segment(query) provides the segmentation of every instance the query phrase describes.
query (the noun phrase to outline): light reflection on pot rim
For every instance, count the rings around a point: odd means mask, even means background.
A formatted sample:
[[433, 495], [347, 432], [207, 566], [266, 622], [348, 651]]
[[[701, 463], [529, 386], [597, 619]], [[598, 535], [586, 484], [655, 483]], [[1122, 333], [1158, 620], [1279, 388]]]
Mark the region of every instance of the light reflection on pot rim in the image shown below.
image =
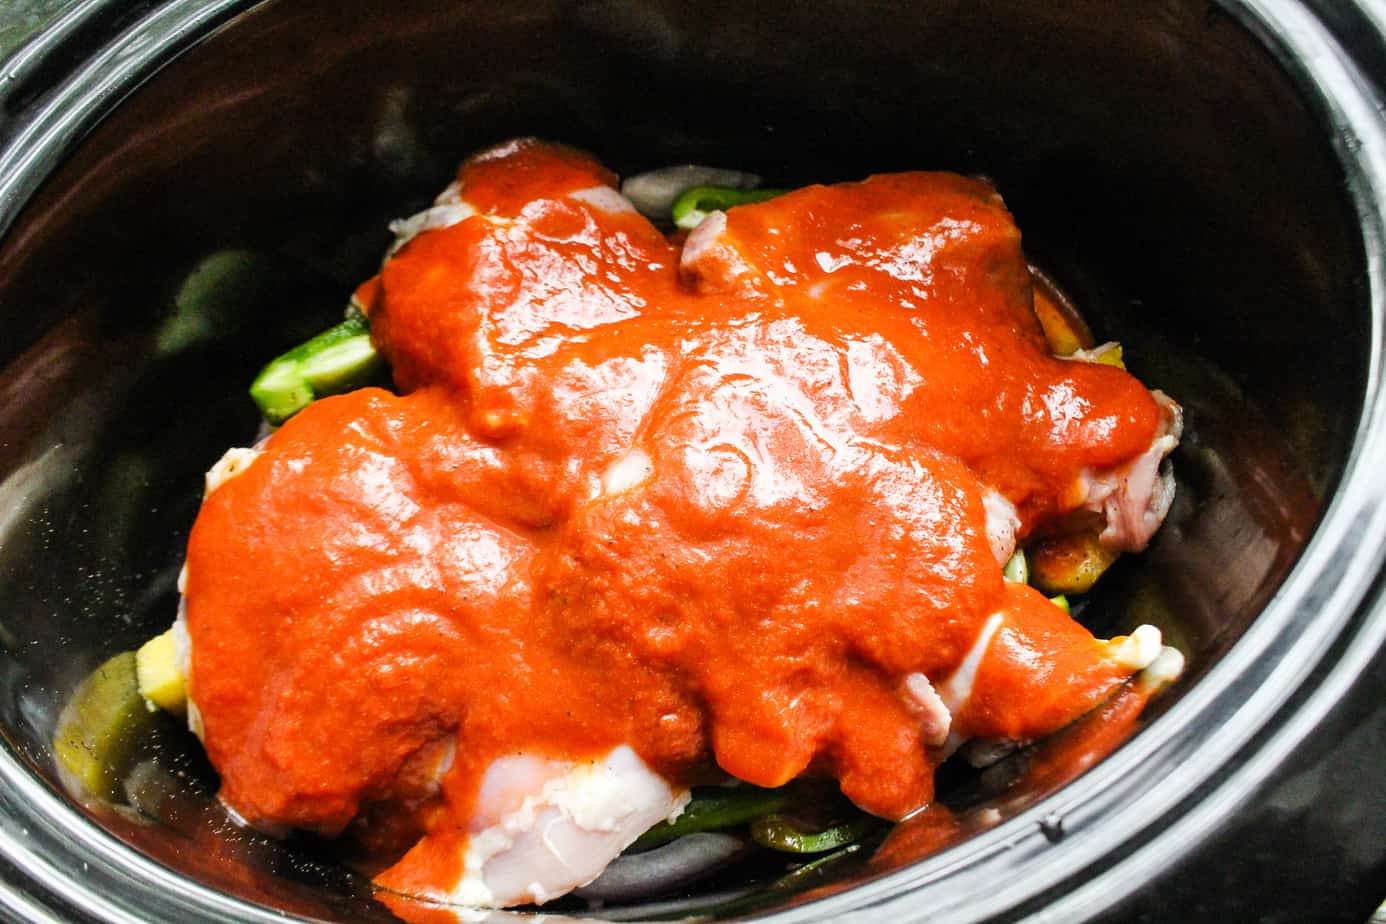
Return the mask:
[[[1083, 920], [1107, 908], [1154, 869], [1162, 869], [1241, 807], [1258, 786], [1308, 735], [1386, 641], [1386, 607], [1378, 597], [1386, 545], [1386, 465], [1386, 396], [1383, 392], [1383, 330], [1386, 308], [1386, 129], [1369, 85], [1317, 19], [1299, 5], [1243, 0], [1232, 13], [1268, 46], [1331, 133], [1365, 249], [1371, 339], [1364, 397], [1351, 453], [1335, 493], [1296, 566], [1262, 613], [1226, 655], [1146, 730], [1086, 774], [1081, 784], [1058, 791], [995, 828], [933, 857], [832, 896], [781, 911], [773, 919], [783, 922], [829, 919], [964, 921], [1002, 914], [1048, 893], [1047, 914], [1058, 920]], [[110, 921], [189, 920], [268, 922], [293, 918], [222, 894], [151, 861], [90, 822], [37, 777], [9, 745], [0, 750], [0, 855], [62, 902], [49, 907], [46, 898], [0, 882], [0, 907], [33, 920], [59, 920], [64, 906]], [[6, 130], [0, 154], [0, 230], [8, 228], [30, 196], [90, 127], [142, 81], [236, 13], [254, 6], [252, 0], [174, 1], [155, 8], [85, 62]], [[64, 17], [58, 31], [40, 37], [14, 60], [32, 69], [59, 44], [54, 38], [116, 4], [89, 0]], [[1053, 813], [1063, 817], [1066, 837], [1054, 845], [1039, 832], [1039, 820]], [[922, 910], [918, 890], [944, 881], [956, 886], [929, 904]], [[1124, 859], [1091, 876], [1093, 865], [1125, 848]], [[1195, 802], [1188, 797], [1217, 777], [1219, 781]], [[1331, 658], [1331, 667], [1318, 679], [1310, 679]]]

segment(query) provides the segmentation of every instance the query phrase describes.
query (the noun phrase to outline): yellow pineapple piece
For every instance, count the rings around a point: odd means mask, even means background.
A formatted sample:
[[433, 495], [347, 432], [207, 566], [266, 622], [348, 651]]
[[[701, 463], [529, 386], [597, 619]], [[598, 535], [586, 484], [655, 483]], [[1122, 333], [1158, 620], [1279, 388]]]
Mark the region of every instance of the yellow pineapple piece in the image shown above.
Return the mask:
[[157, 707], [176, 715], [183, 715], [186, 710], [187, 695], [184, 679], [177, 666], [173, 629], [149, 640], [137, 652], [138, 689], [152, 710]]

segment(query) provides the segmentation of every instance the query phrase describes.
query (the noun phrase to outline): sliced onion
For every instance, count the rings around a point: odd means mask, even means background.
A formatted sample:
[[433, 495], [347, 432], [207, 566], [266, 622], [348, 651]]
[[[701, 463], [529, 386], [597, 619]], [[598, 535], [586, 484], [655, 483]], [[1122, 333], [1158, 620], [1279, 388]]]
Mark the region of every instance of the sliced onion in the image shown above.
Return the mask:
[[705, 832], [688, 835], [661, 847], [641, 853], [623, 856], [613, 861], [597, 879], [573, 893], [585, 899], [615, 902], [633, 901], [670, 892], [691, 884], [717, 871], [743, 854], [748, 848], [744, 839], [730, 834]]
[[652, 219], [668, 220], [673, 201], [686, 190], [699, 186], [719, 186], [746, 189], [756, 188], [762, 180], [758, 175], [740, 171], [696, 165], [676, 165], [645, 172], [626, 178], [621, 185], [621, 191], [635, 206], [640, 213]]

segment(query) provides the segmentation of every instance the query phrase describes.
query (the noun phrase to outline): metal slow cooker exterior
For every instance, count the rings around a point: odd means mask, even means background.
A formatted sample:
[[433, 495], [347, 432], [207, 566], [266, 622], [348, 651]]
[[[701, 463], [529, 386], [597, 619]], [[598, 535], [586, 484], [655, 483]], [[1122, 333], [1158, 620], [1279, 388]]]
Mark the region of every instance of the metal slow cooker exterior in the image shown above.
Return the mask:
[[[1366, 361], [1354, 432], [1330, 499], [1298, 562], [1253, 625], [1133, 741], [1067, 788], [944, 853], [824, 898], [778, 911], [773, 920], [935, 921], [1365, 921], [1386, 891], [1386, 599], [1386, 384], [1383, 380], [1386, 298], [1386, 11], [1371, 5], [1242, 0], [1209, 6], [1210, 13], [1230, 15], [1262, 40], [1319, 114], [1357, 221], [1363, 253], [1361, 352]], [[7, 230], [43, 183], [102, 118], [169, 61], [196, 51], [204, 37], [256, 4], [241, 0], [127, 3], [80, 2], [6, 63], [0, 77], [0, 231]], [[283, 921], [285, 913], [236, 899], [165, 867], [102, 831], [33, 770], [8, 735], [0, 754], [0, 896], [5, 917], [29, 921]]]

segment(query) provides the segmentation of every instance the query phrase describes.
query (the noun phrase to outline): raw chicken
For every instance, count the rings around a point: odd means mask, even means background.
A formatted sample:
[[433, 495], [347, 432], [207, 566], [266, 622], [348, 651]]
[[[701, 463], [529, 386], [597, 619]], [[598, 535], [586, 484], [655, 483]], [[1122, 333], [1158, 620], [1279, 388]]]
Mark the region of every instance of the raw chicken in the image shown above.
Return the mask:
[[526, 755], [502, 758], [492, 763], [484, 774], [466, 838], [463, 868], [455, 883], [413, 882], [410, 856], [378, 881], [386, 888], [415, 899], [469, 907], [500, 907], [544, 902], [589, 883], [638, 836], [658, 822], [677, 817], [688, 800], [687, 789], [675, 789], [648, 768], [630, 748], [622, 745], [593, 762], [581, 763], [548, 760]]

